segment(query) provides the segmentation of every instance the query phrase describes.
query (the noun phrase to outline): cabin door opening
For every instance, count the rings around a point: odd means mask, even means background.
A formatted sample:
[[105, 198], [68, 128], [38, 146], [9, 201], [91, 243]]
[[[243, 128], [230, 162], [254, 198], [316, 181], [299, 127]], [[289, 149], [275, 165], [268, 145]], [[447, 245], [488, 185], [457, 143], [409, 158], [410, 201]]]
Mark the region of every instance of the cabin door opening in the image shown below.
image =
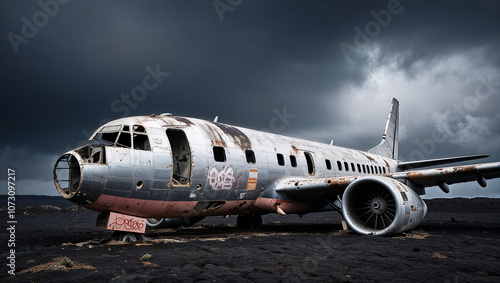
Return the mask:
[[166, 133], [169, 140], [172, 152], [173, 165], [172, 174], [172, 185], [190, 185], [191, 181], [192, 157], [190, 148], [189, 143], [185, 134], [184, 131], [176, 129], [167, 129]]

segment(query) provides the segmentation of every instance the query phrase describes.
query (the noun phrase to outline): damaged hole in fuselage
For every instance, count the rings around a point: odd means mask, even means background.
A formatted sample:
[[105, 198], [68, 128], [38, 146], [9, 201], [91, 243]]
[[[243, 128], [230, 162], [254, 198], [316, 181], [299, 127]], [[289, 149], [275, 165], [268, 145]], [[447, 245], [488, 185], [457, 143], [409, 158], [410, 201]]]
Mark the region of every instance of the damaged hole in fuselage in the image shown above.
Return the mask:
[[81, 172], [79, 163], [77, 159], [74, 155], [70, 154], [65, 154], [60, 157], [55, 166], [53, 174], [56, 187], [61, 195], [66, 198], [69, 198], [76, 194], [79, 189], [81, 178]]
[[144, 183], [142, 181], [138, 181], [136, 184], [136, 188], [139, 189], [141, 189], [143, 187]]

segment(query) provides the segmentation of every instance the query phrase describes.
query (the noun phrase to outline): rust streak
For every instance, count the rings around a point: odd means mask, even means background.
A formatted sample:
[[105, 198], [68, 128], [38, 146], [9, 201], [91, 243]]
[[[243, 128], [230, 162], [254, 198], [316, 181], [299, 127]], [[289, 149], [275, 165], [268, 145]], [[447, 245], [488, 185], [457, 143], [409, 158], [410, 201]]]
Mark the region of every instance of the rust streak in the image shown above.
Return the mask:
[[224, 140], [213, 140], [211, 141], [212, 145], [213, 146], [227, 147], [227, 146]]
[[237, 128], [235, 127], [219, 123], [213, 122], [209, 122], [213, 125], [217, 127], [230, 138], [232, 139], [234, 143], [242, 149], [244, 150], [252, 148], [252, 144], [250, 140], [247, 135]]
[[361, 152], [360, 153], [366, 157], [368, 159], [373, 162], [375, 162], [375, 159], [370, 156], [365, 154], [366, 153]]
[[391, 173], [391, 169], [390, 166], [386, 160], [384, 158], [384, 161], [387, 167], [388, 173]]
[[171, 117], [171, 119], [173, 119], [183, 123], [187, 125], [188, 126], [190, 126], [194, 124], [193, 122], [186, 118], [182, 117]]

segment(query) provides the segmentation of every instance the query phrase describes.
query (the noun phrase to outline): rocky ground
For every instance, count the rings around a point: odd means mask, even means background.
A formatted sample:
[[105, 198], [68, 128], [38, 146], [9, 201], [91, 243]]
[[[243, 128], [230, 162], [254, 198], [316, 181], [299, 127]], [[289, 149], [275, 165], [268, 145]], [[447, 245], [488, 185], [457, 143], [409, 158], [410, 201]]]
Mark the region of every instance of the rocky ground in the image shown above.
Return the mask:
[[[337, 213], [316, 213], [300, 217], [296, 216], [265, 215], [263, 229], [242, 231], [235, 227], [235, 216], [226, 219], [219, 217], [207, 218], [193, 226], [176, 229], [162, 229], [148, 232], [146, 242], [135, 244], [125, 243], [109, 240], [111, 232], [94, 227], [96, 213], [86, 210], [80, 212], [75, 208], [65, 208], [59, 198], [46, 198], [39, 201], [24, 202], [32, 207], [16, 208], [15, 253], [16, 275], [9, 275], [7, 266], [10, 253], [8, 246], [9, 231], [5, 228], [0, 231], [2, 267], [0, 282], [69, 282], [73, 281], [154, 282], [350, 282], [500, 282], [500, 199], [441, 199], [428, 201], [429, 212], [425, 220], [417, 229], [395, 237], [360, 236], [351, 232], [342, 231], [341, 218]], [[4, 225], [8, 219], [5, 209], [0, 211]], [[39, 206], [43, 204], [55, 206]]]

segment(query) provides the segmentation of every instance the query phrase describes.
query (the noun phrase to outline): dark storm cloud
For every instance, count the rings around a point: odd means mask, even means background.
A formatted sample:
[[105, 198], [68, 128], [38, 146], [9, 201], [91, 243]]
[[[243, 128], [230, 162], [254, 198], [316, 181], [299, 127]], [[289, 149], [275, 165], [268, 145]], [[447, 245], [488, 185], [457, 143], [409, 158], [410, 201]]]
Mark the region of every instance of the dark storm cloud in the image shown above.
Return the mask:
[[[223, 20], [211, 1], [69, 1], [43, 0], [39, 2], [1, 1], [1, 61], [2, 117], [5, 135], [0, 142], [3, 167], [15, 165], [21, 170], [30, 171], [39, 163], [40, 170], [36, 174], [25, 172], [25, 178], [51, 180], [51, 170], [41, 159], [50, 160], [83, 141], [103, 122], [127, 115], [146, 115], [164, 112], [207, 119], [219, 115], [219, 121], [257, 129], [269, 128], [270, 121], [277, 111], [285, 111], [296, 116], [280, 133], [326, 142], [333, 138], [342, 145], [368, 149], [379, 141], [391, 98], [375, 98], [376, 105], [348, 104], [350, 97], [373, 96], [370, 90], [357, 95], [345, 89], [362, 88], [373, 79], [373, 70], [386, 65], [394, 72], [403, 71], [408, 80], [418, 80], [421, 75], [451, 56], [472, 58], [465, 67], [471, 69], [488, 66], [498, 75], [500, 60], [498, 3], [490, 1], [434, 2], [412, 1], [244, 1], [223, 13]], [[409, 127], [407, 144], [400, 147], [406, 157], [417, 147], [414, 141], [419, 137], [428, 137], [436, 125], [430, 119], [419, 124], [402, 120]], [[130, 95], [134, 88], [143, 84], [143, 78], [150, 73], [147, 68], [167, 73], [157, 85], [138, 101], [126, 102], [123, 95]], [[391, 7], [396, 7], [388, 22], [363, 46], [356, 46], [357, 28], [366, 34], [366, 24], [377, 21], [373, 14], [383, 15]], [[25, 22], [43, 21], [40, 12], [46, 9], [52, 11], [46, 22], [27, 42], [12, 46], [12, 33], [22, 37]], [[498, 109], [494, 103], [500, 97], [498, 93], [470, 114], [476, 117], [480, 110], [491, 122]], [[413, 107], [415, 91], [411, 94], [401, 94], [402, 116], [417, 117], [419, 112]], [[444, 97], [432, 106], [436, 111], [450, 110], [450, 101], [461, 103], [466, 95]], [[373, 115], [373, 123], [357, 123], [358, 130], [349, 132], [338, 125], [352, 123], [360, 114]], [[27, 153], [38, 156], [30, 165], [15, 160], [16, 153]], [[457, 155], [451, 148], [466, 151], [459, 144], [437, 149], [430, 157], [442, 153]], [[348, 57], [339, 46], [344, 42], [356, 48]], [[437, 76], [473, 76], [468, 73], [436, 72]], [[489, 128], [492, 139], [500, 136], [498, 126]], [[419, 105], [425, 108], [431, 98], [424, 94]], [[473, 93], [477, 80], [471, 81], [469, 93]]]

